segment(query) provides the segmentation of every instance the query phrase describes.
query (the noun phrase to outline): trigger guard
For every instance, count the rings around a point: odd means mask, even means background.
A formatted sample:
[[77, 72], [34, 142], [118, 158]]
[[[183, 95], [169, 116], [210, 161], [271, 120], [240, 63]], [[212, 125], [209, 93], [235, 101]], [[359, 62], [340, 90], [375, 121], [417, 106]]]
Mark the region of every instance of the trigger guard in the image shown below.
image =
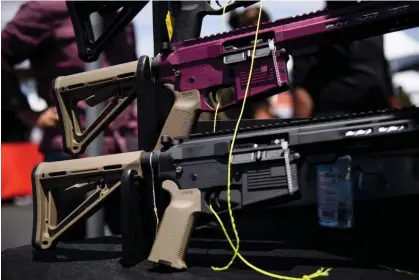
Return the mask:
[[[214, 110], [215, 111], [218, 104], [220, 104], [220, 106], [218, 109], [219, 113], [220, 112], [233, 106], [236, 104], [235, 99], [234, 99], [230, 102], [226, 104], [222, 104], [221, 96], [222, 92], [223, 89], [219, 89], [215, 94], [215, 99], [214, 101], [214, 96], [211, 96], [211, 101], [214, 102], [215, 108], [213, 108]], [[214, 107], [213, 104], [212, 106]]]
[[[223, 105], [223, 101], [221, 98], [222, 91], [228, 88], [222, 88], [215, 91], [210, 91], [201, 93], [201, 100], [201, 104], [205, 106], [201, 107], [202, 111], [207, 112], [215, 113], [216, 111], [221, 112], [230, 108], [236, 105], [237, 103], [235, 94], [232, 99], [224, 100], [230, 103], [224, 104]], [[220, 104], [220, 105], [217, 111], [217, 105]], [[229, 93], [224, 93], [228, 95], [229, 97]], [[205, 103], [205, 105], [203, 104], [202, 103]]]
[[215, 211], [218, 212], [221, 207], [219, 201], [219, 196], [221, 192], [222, 191], [217, 191], [215, 192], [210, 194], [207, 198], [207, 204], [212, 206]]
[[203, 100], [206, 104], [206, 105], [212, 109], [209, 111], [213, 111], [215, 112], [217, 106], [217, 102], [218, 103], [216, 99], [214, 99], [214, 95], [213, 92], [209, 92], [209, 93], [204, 95]]

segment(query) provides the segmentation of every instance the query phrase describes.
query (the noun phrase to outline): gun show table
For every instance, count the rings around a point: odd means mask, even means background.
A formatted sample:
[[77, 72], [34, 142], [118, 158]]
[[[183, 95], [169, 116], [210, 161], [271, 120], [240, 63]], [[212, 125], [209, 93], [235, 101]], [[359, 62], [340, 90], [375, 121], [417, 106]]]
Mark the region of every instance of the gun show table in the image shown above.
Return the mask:
[[[264, 215], [251, 215], [244, 219], [238, 218], [238, 229], [242, 241], [240, 245], [243, 256], [256, 266], [278, 274], [296, 277], [313, 273], [322, 267], [332, 267], [329, 277], [322, 277], [316, 279], [381, 279], [419, 279], [419, 229], [410, 219], [417, 208], [418, 196], [410, 197], [357, 205], [357, 227], [349, 231], [326, 230], [317, 227], [316, 208], [312, 206], [276, 209]], [[173, 279], [269, 279], [247, 268], [239, 259], [226, 272], [213, 272], [211, 266], [224, 266], [229, 260], [232, 254], [221, 232], [209, 229], [201, 229], [195, 231], [188, 254], [189, 270], [182, 272], [153, 271], [149, 263], [145, 262], [134, 267], [124, 269], [119, 263], [121, 248], [121, 239], [117, 237], [106, 237], [71, 243], [60, 243], [57, 248], [46, 254], [33, 257], [31, 245], [6, 250], [2, 252], [2, 279]]]

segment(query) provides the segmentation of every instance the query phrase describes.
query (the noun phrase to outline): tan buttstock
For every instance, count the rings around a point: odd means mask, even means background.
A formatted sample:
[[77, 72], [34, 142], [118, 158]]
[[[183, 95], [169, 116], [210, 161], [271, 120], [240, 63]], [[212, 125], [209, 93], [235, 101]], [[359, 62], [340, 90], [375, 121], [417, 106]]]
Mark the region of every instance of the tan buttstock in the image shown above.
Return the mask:
[[[60, 120], [64, 129], [65, 147], [70, 154], [79, 154], [83, 153], [89, 143], [115, 119], [125, 108], [131, 104], [136, 97], [136, 74], [138, 61], [132, 62], [81, 73], [56, 78], [54, 88], [57, 101]], [[104, 108], [95, 121], [91, 124], [82, 132], [77, 105], [79, 101], [84, 101], [89, 106], [94, 106], [111, 98], [114, 98]]]
[[[54, 247], [58, 238], [76, 222], [92, 213], [93, 209], [100, 206], [101, 202], [120, 186], [121, 182], [121, 176], [125, 168], [134, 169], [138, 171], [139, 176], [143, 176], [140, 163], [140, 158], [142, 151], [127, 153], [70, 160], [50, 163], [41, 163], [34, 170], [32, 178], [34, 201], [32, 244], [35, 249], [48, 249]], [[92, 191], [91, 195], [81, 204], [61, 221], [58, 221], [57, 204], [54, 194], [55, 189], [61, 189], [64, 193], [74, 190], [80, 191], [85, 193]]]
[[154, 243], [150, 254], [148, 260], [157, 263], [165, 265], [178, 269], [186, 269], [185, 258], [193, 228], [196, 215], [202, 212], [201, 201], [201, 193], [199, 189], [195, 189], [179, 190], [174, 181], [163, 181], [163, 188], [171, 194], [171, 202], [165, 211]]
[[[200, 100], [200, 95], [198, 90], [194, 90], [185, 92], [178, 92], [174, 90], [174, 86], [169, 84], [164, 85], [174, 96], [174, 103], [172, 108], [168, 116], [161, 132], [160, 136], [164, 135], [168, 135], [172, 138], [189, 135], [192, 131], [192, 129], [199, 117], [201, 105]], [[154, 149], [160, 149], [162, 144], [158, 141]]]

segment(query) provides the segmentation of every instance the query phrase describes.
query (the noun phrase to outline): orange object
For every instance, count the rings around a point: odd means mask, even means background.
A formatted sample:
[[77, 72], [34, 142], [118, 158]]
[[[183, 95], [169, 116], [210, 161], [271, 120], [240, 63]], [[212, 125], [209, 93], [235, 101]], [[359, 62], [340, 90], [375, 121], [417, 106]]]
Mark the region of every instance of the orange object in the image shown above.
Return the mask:
[[2, 200], [20, 196], [32, 195], [31, 176], [33, 168], [39, 163], [43, 161], [43, 155], [38, 152], [38, 144], [30, 143], [1, 143], [1, 194]]
[[294, 103], [293, 98], [290, 92], [289, 91], [285, 91], [276, 95], [271, 98], [271, 110], [273, 114], [280, 118], [292, 118], [294, 114]]

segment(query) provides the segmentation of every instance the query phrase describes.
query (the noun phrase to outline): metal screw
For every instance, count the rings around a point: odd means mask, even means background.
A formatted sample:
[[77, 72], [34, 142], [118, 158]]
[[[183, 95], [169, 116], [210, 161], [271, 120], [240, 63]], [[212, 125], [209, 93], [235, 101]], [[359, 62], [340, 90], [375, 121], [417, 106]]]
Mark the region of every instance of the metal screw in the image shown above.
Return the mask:
[[194, 174], [191, 175], [191, 179], [192, 181], [196, 181], [198, 177], [198, 175], [194, 173]]
[[189, 81], [190, 83], [194, 83], [195, 79], [192, 75], [190, 78], [189, 76]]
[[174, 74], [175, 76], [176, 77], [180, 76], [180, 71], [177, 70], [177, 72], [176, 70]]
[[183, 167], [179, 166], [177, 167], [176, 168], [176, 173], [181, 173], [183, 169], [181, 168]]
[[100, 190], [101, 188], [101, 190], [105, 188], [105, 181], [102, 177], [99, 181], [98, 186]]

